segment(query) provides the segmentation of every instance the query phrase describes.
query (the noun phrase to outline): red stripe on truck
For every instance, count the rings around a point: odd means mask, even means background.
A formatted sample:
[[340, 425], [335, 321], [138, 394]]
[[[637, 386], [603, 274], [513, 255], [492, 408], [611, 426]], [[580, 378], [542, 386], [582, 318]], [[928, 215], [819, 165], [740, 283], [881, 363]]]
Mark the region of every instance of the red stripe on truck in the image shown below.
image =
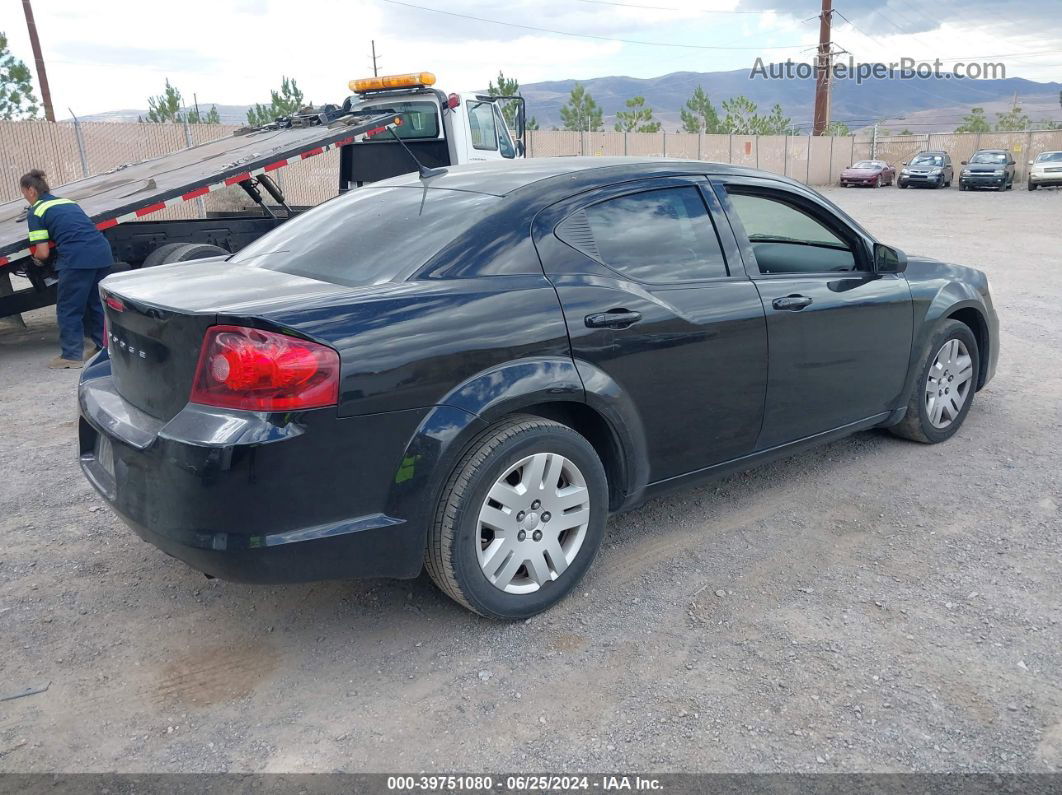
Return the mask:
[[301, 159], [306, 159], [313, 156], [317, 155], [322, 154], [324, 150], [323, 147], [319, 147], [305, 152], [300, 155]]
[[190, 191], [182, 195], [182, 200], [189, 200], [197, 198], [207, 194], [211, 191], [208, 185], [203, 187]]
[[288, 165], [288, 160], [282, 160], [269, 164], [264, 167], [264, 171], [267, 172], [279, 169]]
[[135, 211], [135, 216], [140, 217], [165, 209], [165, 202], [159, 202], [140, 208]]
[[250, 180], [250, 174], [247, 172], [240, 174], [236, 175], [225, 180], [225, 185], [230, 186], [246, 180]]
[[105, 220], [96, 224], [96, 228], [100, 231], [110, 228], [118, 224], [118, 220], [115, 218], [111, 219]]

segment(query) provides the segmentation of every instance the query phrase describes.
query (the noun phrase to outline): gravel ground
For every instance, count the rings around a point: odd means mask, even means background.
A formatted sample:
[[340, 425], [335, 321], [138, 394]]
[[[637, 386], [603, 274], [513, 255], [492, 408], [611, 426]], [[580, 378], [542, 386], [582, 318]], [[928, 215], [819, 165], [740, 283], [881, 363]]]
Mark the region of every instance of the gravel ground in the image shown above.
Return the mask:
[[1062, 771], [1062, 540], [1060, 534], [1062, 287], [1062, 191], [996, 194], [834, 189], [827, 193], [883, 239], [910, 251], [982, 267], [990, 273], [1002, 327], [1002, 356], [996, 380], [979, 395], [963, 430], [949, 443], [929, 448], [874, 431], [649, 504], [610, 521], [603, 550], [577, 595], [532, 622], [507, 625], [476, 618], [445, 599], [428, 581], [358, 581], [282, 587], [249, 587], [206, 579], [131, 535], [92, 492], [75, 464], [75, 374], [42, 368], [55, 351], [56, 325], [49, 309], [28, 315], [27, 331], [0, 331], [3, 478], [0, 482], [0, 695], [50, 682], [47, 692], [0, 703], [0, 771], [603, 771]]

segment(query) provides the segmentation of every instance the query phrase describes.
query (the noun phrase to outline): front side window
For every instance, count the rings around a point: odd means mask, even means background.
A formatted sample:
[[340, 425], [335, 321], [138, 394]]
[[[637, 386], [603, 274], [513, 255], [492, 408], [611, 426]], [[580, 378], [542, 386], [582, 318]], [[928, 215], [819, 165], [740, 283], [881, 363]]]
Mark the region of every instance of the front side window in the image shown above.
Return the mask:
[[850, 246], [821, 221], [798, 207], [773, 197], [748, 193], [730, 192], [730, 203], [753, 249], [760, 272], [766, 274], [789, 273], [814, 273], [855, 270], [855, 258]]
[[500, 152], [503, 157], [511, 159], [516, 157], [516, 149], [512, 141], [509, 131], [499, 107], [495, 103], [494, 107], [495, 119], [499, 133], [499, 140]]
[[498, 151], [498, 136], [493, 103], [485, 102], [468, 102], [468, 117], [472, 144], [475, 149]]
[[600, 260], [613, 269], [630, 278], [647, 283], [678, 283], [727, 275], [726, 263], [711, 219], [698, 189], [691, 186], [661, 189], [626, 195], [593, 205], [583, 210]]

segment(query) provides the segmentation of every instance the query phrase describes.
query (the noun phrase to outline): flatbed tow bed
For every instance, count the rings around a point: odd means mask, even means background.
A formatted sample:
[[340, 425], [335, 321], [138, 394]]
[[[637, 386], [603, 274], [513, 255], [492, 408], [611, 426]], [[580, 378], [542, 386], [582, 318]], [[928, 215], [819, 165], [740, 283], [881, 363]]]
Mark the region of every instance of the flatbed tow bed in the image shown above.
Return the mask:
[[[56, 195], [76, 201], [111, 242], [117, 258], [137, 267], [151, 248], [168, 239], [165, 229], [147, 235], [121, 236], [119, 226], [232, 185], [239, 185], [255, 198], [259, 184], [282, 204], [284, 199], [267, 175], [286, 166], [390, 130], [402, 122], [393, 113], [368, 115], [346, 114], [328, 122], [309, 126], [269, 127], [216, 140], [57, 187]], [[29, 206], [21, 199], [0, 204], [0, 318], [55, 303], [55, 284], [47, 285], [31, 263], [25, 214]], [[212, 233], [227, 240], [230, 250], [237, 249], [287, 219], [271, 215], [171, 222], [201, 241], [213, 241]], [[25, 275], [33, 284], [18, 291], [5, 290], [12, 274]]]

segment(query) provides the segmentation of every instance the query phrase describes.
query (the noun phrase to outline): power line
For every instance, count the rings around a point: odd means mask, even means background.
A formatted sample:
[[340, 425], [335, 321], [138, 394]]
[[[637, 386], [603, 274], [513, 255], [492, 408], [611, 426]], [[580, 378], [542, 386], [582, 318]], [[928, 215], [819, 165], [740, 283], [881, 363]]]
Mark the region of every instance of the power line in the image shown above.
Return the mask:
[[770, 50], [803, 49], [805, 45], [789, 45], [742, 47], [730, 47], [636, 40], [571, 32], [509, 22], [416, 5], [398, 0], [380, 0], [389, 4], [458, 18], [555, 35], [644, 46], [651, 46], [714, 51], [757, 51]]
[[693, 11], [699, 14], [725, 14], [748, 15], [758, 15], [766, 13], [773, 13], [775, 9], [765, 9], [760, 11], [740, 10], [721, 10], [699, 9], [691, 9], [676, 7], [617, 2], [610, 0], [578, 0], [581, 2], [599, 5], [604, 5], [649, 10], [661, 10], [683, 12]]

